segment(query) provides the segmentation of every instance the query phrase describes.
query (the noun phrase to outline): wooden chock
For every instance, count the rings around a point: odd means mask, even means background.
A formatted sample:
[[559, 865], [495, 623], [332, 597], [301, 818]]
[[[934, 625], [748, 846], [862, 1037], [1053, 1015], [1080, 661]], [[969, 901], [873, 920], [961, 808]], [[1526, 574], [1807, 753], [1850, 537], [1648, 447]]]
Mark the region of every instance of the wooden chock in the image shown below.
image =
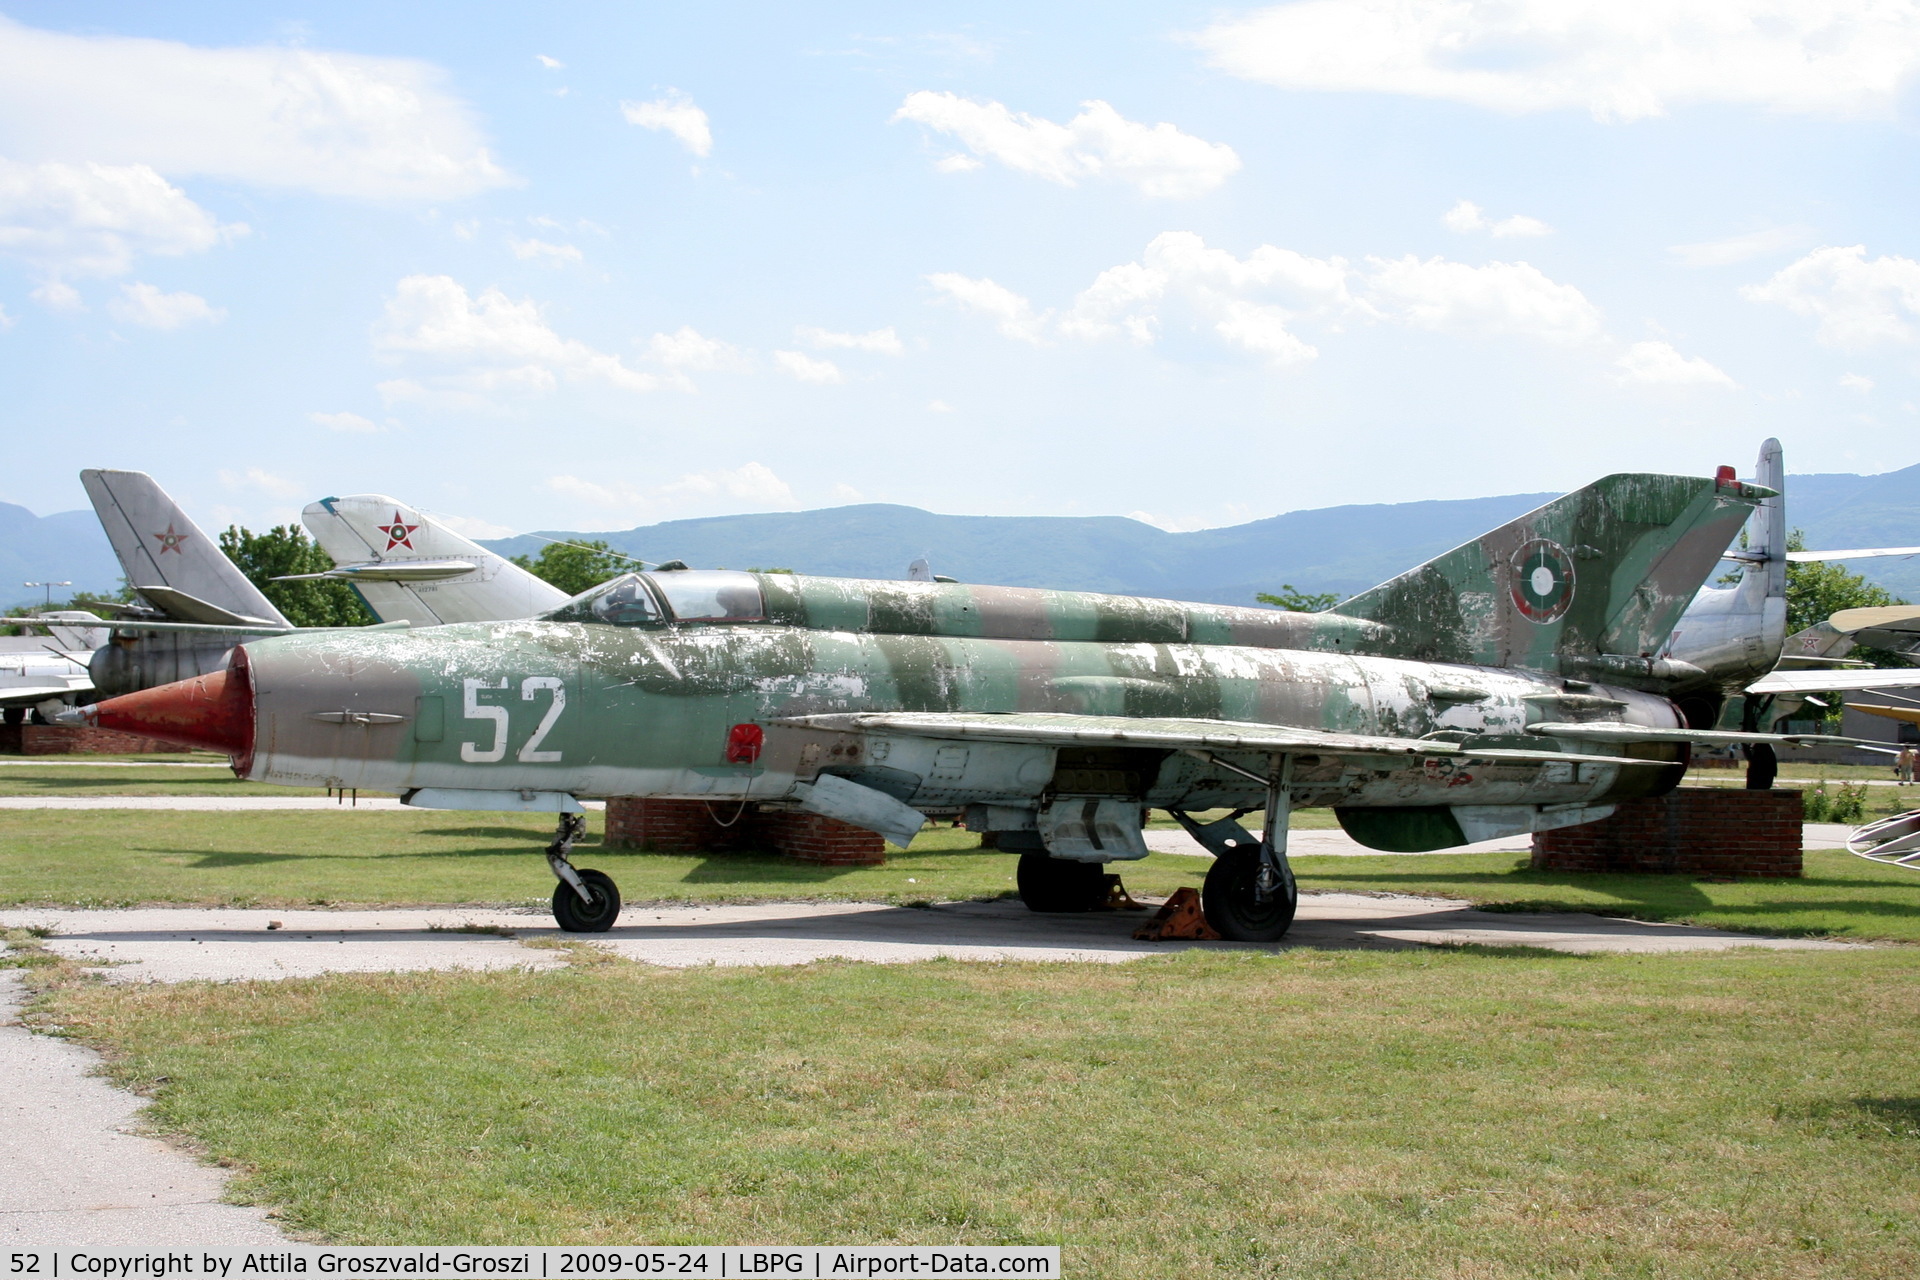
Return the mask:
[[1154, 916], [1133, 933], [1136, 940], [1221, 940], [1221, 935], [1208, 924], [1203, 911], [1199, 892], [1190, 887], [1182, 887], [1163, 903]]

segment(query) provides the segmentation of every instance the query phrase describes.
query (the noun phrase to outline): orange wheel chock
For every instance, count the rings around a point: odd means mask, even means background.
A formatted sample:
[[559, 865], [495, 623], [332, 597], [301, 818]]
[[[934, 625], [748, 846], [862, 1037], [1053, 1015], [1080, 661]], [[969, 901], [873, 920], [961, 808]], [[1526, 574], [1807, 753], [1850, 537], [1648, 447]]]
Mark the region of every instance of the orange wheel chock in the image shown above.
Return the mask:
[[1198, 891], [1190, 887], [1182, 887], [1163, 903], [1154, 916], [1133, 933], [1136, 940], [1221, 940], [1221, 935], [1208, 924], [1204, 916]]

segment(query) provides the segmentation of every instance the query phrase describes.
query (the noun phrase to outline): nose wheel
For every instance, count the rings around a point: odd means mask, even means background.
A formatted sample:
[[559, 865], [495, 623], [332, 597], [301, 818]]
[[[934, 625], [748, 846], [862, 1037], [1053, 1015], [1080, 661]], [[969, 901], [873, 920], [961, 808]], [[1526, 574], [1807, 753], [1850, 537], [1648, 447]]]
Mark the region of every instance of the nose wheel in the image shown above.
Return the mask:
[[598, 870], [573, 868], [569, 858], [572, 847], [585, 833], [585, 818], [579, 814], [561, 814], [555, 839], [545, 850], [550, 867], [558, 881], [552, 899], [553, 912], [559, 927], [566, 932], [604, 932], [611, 929], [621, 909], [621, 899], [615, 881]]

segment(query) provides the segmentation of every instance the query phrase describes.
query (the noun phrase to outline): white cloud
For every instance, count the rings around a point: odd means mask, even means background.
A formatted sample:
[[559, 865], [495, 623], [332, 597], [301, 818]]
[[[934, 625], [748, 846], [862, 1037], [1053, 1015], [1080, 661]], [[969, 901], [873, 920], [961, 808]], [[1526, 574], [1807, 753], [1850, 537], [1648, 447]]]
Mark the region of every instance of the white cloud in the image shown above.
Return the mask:
[[857, 503], [865, 501], [864, 494], [852, 485], [842, 482], [837, 482], [833, 487], [830, 494], [831, 498], [837, 502]]
[[583, 261], [581, 251], [575, 246], [567, 244], [555, 244], [535, 239], [524, 239], [510, 238], [509, 245], [515, 257], [522, 260], [539, 260], [556, 266]]
[[640, 487], [624, 481], [606, 482], [570, 475], [553, 475], [546, 481], [548, 489], [589, 505], [623, 513], [629, 518], [659, 519], [692, 512], [711, 513], [795, 508], [799, 505], [790, 486], [770, 469], [757, 461], [733, 470], [718, 470], [687, 474], [660, 486]]
[[59, 280], [50, 280], [33, 290], [29, 296], [50, 310], [72, 313], [88, 310], [79, 292], [71, 286]]
[[1511, 113], [1583, 108], [1602, 121], [1637, 121], [1688, 103], [1730, 103], [1798, 113], [1846, 117], [1890, 114], [1899, 90], [1920, 63], [1920, 9], [1904, 0], [1553, 0], [1304, 0], [1222, 20], [1191, 38], [1215, 67], [1237, 76], [1298, 90], [1381, 92], [1450, 100]]
[[370, 434], [383, 432], [385, 428], [365, 417], [351, 412], [328, 413], [314, 412], [307, 415], [310, 422], [332, 431], [351, 434]]
[[157, 39], [80, 35], [38, 30], [0, 17], [0, 131], [12, 156], [27, 161], [90, 161], [109, 166], [145, 165], [168, 176], [202, 176], [374, 200], [438, 200], [470, 195], [511, 181], [489, 156], [472, 111], [447, 89], [443, 71], [422, 61], [269, 46], [210, 49]]
[[1662, 341], [1642, 341], [1634, 343], [1615, 361], [1620, 381], [1668, 385], [1710, 385], [1731, 389], [1737, 385], [1726, 373], [1703, 358], [1689, 358], [1682, 355], [1671, 345]]
[[1384, 314], [1418, 328], [1458, 333], [1519, 333], [1570, 346], [1592, 340], [1602, 333], [1601, 312], [1574, 286], [1556, 283], [1528, 263], [1493, 262], [1477, 267], [1438, 258], [1423, 260], [1410, 255], [1396, 260], [1369, 259], [1370, 271], [1366, 277], [1366, 299]]
[[942, 400], [933, 400], [926, 405], [928, 412], [941, 413], [952, 413], [956, 411], [954, 406]]
[[1040, 345], [1053, 337], [1093, 340], [1119, 338], [1143, 345], [1155, 343], [1168, 323], [1178, 323], [1285, 367], [1313, 361], [1319, 351], [1296, 332], [1304, 321], [1337, 326], [1351, 318], [1382, 321], [1465, 335], [1521, 334], [1572, 346], [1603, 337], [1602, 313], [1578, 288], [1555, 282], [1527, 263], [1492, 262], [1479, 267], [1438, 258], [1371, 259], [1359, 270], [1340, 257], [1321, 259], [1265, 244], [1243, 258], [1208, 246], [1192, 232], [1166, 232], [1153, 239], [1140, 259], [1107, 269], [1063, 311], [1036, 311], [1028, 299], [990, 280], [947, 274], [927, 277], [943, 294], [971, 310], [995, 318], [1005, 336]]
[[201, 296], [188, 292], [165, 293], [152, 285], [136, 282], [122, 286], [120, 296], [108, 302], [108, 312], [122, 322], [165, 331], [177, 329], [192, 323], [217, 323], [227, 316], [225, 309], [212, 306]]
[[[893, 118], [915, 121], [955, 138], [977, 156], [995, 160], [1017, 170], [1071, 187], [1086, 178], [1105, 177], [1127, 182], [1148, 196], [1181, 198], [1201, 195], [1218, 187], [1242, 165], [1233, 148], [1186, 134], [1167, 122], [1150, 126], [1125, 119], [1108, 103], [1096, 100], [1083, 103], [1081, 113], [1064, 125], [1024, 113], [1016, 113], [997, 102], [977, 102], [949, 92], [920, 91], [909, 95]], [[964, 157], [948, 156], [938, 167], [949, 172], [979, 167]]]
[[622, 101], [621, 106], [624, 117], [630, 123], [650, 130], [667, 132], [679, 140], [688, 151], [697, 156], [706, 157], [711, 152], [712, 138], [708, 117], [689, 96], [677, 90], [670, 89], [661, 98], [646, 102]]
[[480, 518], [447, 514], [437, 511], [428, 512], [437, 523], [469, 539], [495, 539], [513, 536], [517, 531], [507, 526], [495, 524]]
[[1873, 379], [1864, 375], [1849, 372], [1839, 376], [1838, 385], [1845, 389], [1852, 390], [1864, 395], [1870, 393], [1876, 384]]
[[535, 59], [542, 67], [548, 70], [556, 70], [564, 68], [566, 64], [559, 60], [544, 54], [535, 54]]
[[109, 276], [128, 273], [141, 253], [175, 256], [204, 251], [249, 229], [243, 224], [222, 224], [147, 165], [70, 164], [58, 162], [24, 164], [0, 158], [0, 250], [53, 274]]
[[984, 162], [964, 153], [952, 153], [937, 161], [934, 166], [937, 171], [951, 173], [968, 172], [984, 168]]
[[1152, 343], [1158, 335], [1165, 303], [1174, 302], [1231, 346], [1265, 356], [1279, 364], [1298, 364], [1314, 359], [1318, 352], [1293, 334], [1288, 325], [1301, 316], [1339, 313], [1354, 305], [1347, 286], [1349, 268], [1343, 259], [1322, 260], [1264, 244], [1242, 259], [1222, 250], [1208, 248], [1200, 236], [1190, 232], [1165, 232], [1150, 242], [1140, 260], [1104, 270], [1061, 320], [1058, 329], [1067, 336], [1089, 339], [1123, 335], [1137, 343]]
[[258, 491], [277, 498], [288, 499], [303, 496], [303, 487], [288, 479], [266, 471], [256, 467], [240, 472], [222, 469], [216, 473], [221, 485], [231, 490]]
[[748, 362], [738, 348], [721, 340], [705, 337], [689, 326], [684, 326], [672, 334], [656, 333], [647, 341], [648, 356], [675, 370], [712, 371], [733, 371], [743, 369]]
[[1043, 341], [1042, 330], [1048, 316], [1035, 314], [1027, 299], [987, 278], [974, 279], [955, 273], [938, 273], [925, 277], [935, 288], [966, 308], [995, 318], [1002, 334], [1010, 338], [1037, 344]]
[[904, 347], [892, 326], [860, 334], [836, 332], [808, 326], [798, 326], [795, 337], [819, 349], [844, 349], [896, 356], [903, 355]]
[[0, 306], [0, 331], [4, 331], [9, 330], [14, 327], [15, 321], [7, 312], [4, 306]]
[[1714, 241], [1669, 246], [1668, 251], [1679, 264], [1693, 268], [1707, 268], [1735, 264], [1758, 257], [1790, 250], [1810, 238], [1811, 233], [1804, 227], [1775, 227], [1733, 236]]
[[781, 369], [800, 381], [814, 384], [825, 385], [843, 383], [844, 376], [838, 367], [830, 361], [815, 359], [797, 351], [776, 350], [772, 353], [776, 363]]
[[1479, 231], [1486, 231], [1496, 238], [1545, 236], [1552, 233], [1552, 228], [1542, 221], [1529, 216], [1516, 214], [1497, 221], [1490, 221], [1479, 206], [1468, 200], [1461, 200], [1442, 217], [1443, 224], [1457, 233], [1468, 234]]
[[[660, 379], [628, 368], [619, 357], [593, 349], [578, 340], [561, 338], [545, 321], [533, 300], [513, 301], [497, 288], [489, 288], [475, 298], [449, 276], [413, 275], [400, 280], [374, 333], [375, 349], [390, 355], [418, 355], [475, 366], [456, 381], [441, 380], [440, 388], [460, 392], [546, 392], [557, 386], [556, 369], [571, 379], [595, 379], [634, 393], [659, 388]], [[410, 399], [421, 384], [400, 380], [391, 394], [383, 383], [383, 394]]]
[[1817, 339], [1825, 345], [1858, 347], [1884, 341], [1911, 342], [1918, 336], [1911, 320], [1920, 315], [1920, 261], [1891, 255], [1867, 260], [1864, 245], [1819, 248], [1778, 272], [1764, 284], [1745, 286], [1740, 292], [1751, 301], [1776, 304], [1818, 320]]

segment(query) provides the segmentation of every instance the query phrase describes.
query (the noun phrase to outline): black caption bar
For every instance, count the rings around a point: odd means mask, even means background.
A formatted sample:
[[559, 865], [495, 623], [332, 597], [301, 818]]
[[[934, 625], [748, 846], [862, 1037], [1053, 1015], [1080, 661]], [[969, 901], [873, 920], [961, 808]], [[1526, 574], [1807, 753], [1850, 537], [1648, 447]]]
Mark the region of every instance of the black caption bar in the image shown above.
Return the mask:
[[295, 1245], [273, 1250], [86, 1250], [24, 1247], [8, 1244], [0, 1280], [170, 1280], [175, 1276], [202, 1280], [253, 1280], [285, 1276], [454, 1280], [530, 1277], [540, 1280], [635, 1280], [639, 1278], [684, 1277], [693, 1280], [889, 1280], [896, 1277], [1008, 1277], [1055, 1280], [1060, 1276], [1060, 1246], [914, 1246], [430, 1247], [338, 1247]]

